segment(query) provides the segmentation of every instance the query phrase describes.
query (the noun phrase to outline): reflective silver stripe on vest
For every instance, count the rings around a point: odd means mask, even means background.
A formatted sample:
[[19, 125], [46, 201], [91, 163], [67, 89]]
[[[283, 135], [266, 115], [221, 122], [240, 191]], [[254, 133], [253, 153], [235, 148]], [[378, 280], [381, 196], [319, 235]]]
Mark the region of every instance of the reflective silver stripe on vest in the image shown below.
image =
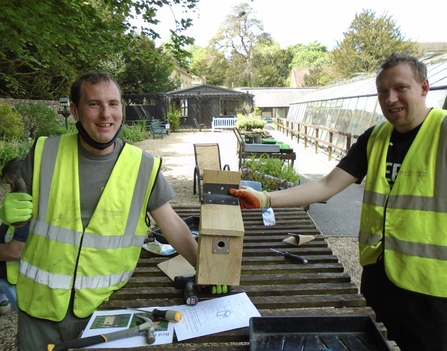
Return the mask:
[[[20, 268], [20, 272], [26, 276], [35, 280], [37, 283], [45, 285], [53, 289], [71, 290], [72, 284], [72, 277], [68, 275], [52, 274], [22, 261]], [[104, 276], [91, 277], [81, 276], [76, 276], [75, 288], [76, 290], [85, 289], [106, 288], [117, 285], [124, 281], [128, 281], [133, 273], [133, 269], [132, 271]]]
[[[30, 228], [34, 235], [46, 237], [50, 239], [55, 241], [73, 245], [79, 245], [80, 239], [82, 233], [66, 228], [56, 227], [49, 224], [39, 218], [45, 218], [45, 215], [40, 215], [38, 219], [31, 221]], [[40, 211], [45, 212], [41, 205]]]
[[[51, 185], [54, 173], [55, 165], [61, 137], [47, 138], [44, 142], [41, 158], [40, 179], [39, 209], [39, 213], [35, 225], [36, 235], [42, 235], [46, 236], [46, 233], [51, 231], [50, 225], [46, 222], [49, 199], [49, 194], [51, 189]], [[53, 229], [52, 237], [58, 237]], [[42, 157], [45, 153], [48, 157]], [[73, 235], [73, 241], [75, 236]], [[62, 229], [57, 229], [58, 231]]]
[[388, 195], [380, 194], [371, 191], [365, 190], [364, 192], [363, 199], [363, 203], [371, 205], [384, 207], [385, 206]]
[[405, 241], [390, 237], [386, 236], [385, 239], [385, 248], [393, 250], [409, 256], [413, 256], [443, 260], [447, 260], [447, 247], [433, 244], [425, 244]]
[[[134, 235], [133, 233], [124, 235], [107, 236], [89, 233], [85, 233], [83, 239], [82, 246], [89, 248], [105, 249], [124, 248], [134, 246], [140, 247], [144, 242], [144, 237], [140, 235]], [[80, 244], [80, 239], [83, 234], [79, 232], [70, 229], [52, 226], [40, 220], [33, 220], [31, 223], [31, 229], [35, 235], [49, 238], [51, 240], [76, 246]]]
[[72, 277], [68, 275], [52, 274], [37, 267], [32, 265], [25, 261], [21, 261], [19, 269], [20, 273], [40, 284], [46, 285], [52, 289], [59, 289], [70, 290], [72, 285]]
[[123, 282], [127, 282], [133, 274], [133, 270], [131, 271], [118, 274], [111, 274], [107, 276], [96, 276], [92, 277], [80, 276], [76, 276], [75, 287], [76, 290], [86, 289], [107, 288], [111, 286], [115, 286]]
[[[141, 213], [141, 205], [144, 201], [151, 177], [151, 173], [154, 161], [149, 159], [149, 155], [143, 152], [138, 175], [136, 184], [134, 188], [133, 199], [130, 210], [129, 216], [126, 227], [125, 235], [134, 235], [138, 223], [139, 217]], [[144, 237], [143, 240], [139, 245], [143, 245], [144, 241]]]

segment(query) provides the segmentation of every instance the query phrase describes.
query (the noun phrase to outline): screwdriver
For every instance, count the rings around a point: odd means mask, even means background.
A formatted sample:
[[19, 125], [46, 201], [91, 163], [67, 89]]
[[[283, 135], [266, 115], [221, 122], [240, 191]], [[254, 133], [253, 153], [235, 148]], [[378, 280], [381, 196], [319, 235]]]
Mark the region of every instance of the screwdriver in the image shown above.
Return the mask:
[[172, 310], [163, 310], [153, 309], [152, 311], [142, 310], [144, 309], [131, 308], [127, 308], [136, 311], [143, 312], [147, 315], [148, 315], [150, 319], [154, 321], [157, 320], [164, 320], [173, 322], [177, 322], [181, 320], [182, 318], [182, 314], [180, 311]]
[[306, 259], [298, 255], [287, 252], [283, 252], [275, 249], [274, 248], [270, 248], [271, 251], [278, 253], [282, 255], [286, 258], [289, 259], [294, 263], [301, 263], [306, 264], [309, 262]]

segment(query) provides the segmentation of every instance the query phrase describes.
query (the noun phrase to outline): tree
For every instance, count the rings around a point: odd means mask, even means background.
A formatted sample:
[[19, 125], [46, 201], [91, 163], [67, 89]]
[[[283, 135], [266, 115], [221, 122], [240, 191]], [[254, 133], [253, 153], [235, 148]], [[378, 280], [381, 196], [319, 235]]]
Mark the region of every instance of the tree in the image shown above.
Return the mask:
[[326, 46], [315, 41], [307, 45], [301, 44], [297, 44], [288, 48], [293, 52], [293, 59], [291, 63], [291, 68], [296, 67], [301, 67], [305, 68], [318, 66], [322, 61], [324, 61], [328, 53], [327, 47]]
[[311, 87], [312, 86], [322, 86], [328, 83], [334, 79], [334, 73], [332, 70], [333, 66], [328, 63], [327, 62], [326, 66], [324, 62], [320, 62], [317, 66], [310, 68], [309, 73], [304, 75], [304, 80], [305, 86]]
[[174, 62], [170, 56], [160, 48], [156, 48], [154, 42], [148, 39], [147, 35], [141, 34], [134, 36], [130, 42], [128, 50], [122, 52], [117, 60], [110, 60], [104, 63], [104, 68], [114, 75], [117, 80], [120, 84], [123, 91], [127, 94], [159, 93], [176, 89], [177, 85], [169, 78], [174, 66]]
[[289, 47], [293, 54], [293, 59], [290, 65], [290, 69], [299, 68], [309, 68], [309, 74], [305, 74], [304, 79], [304, 84], [307, 86], [318, 86], [326, 84], [332, 77], [326, 72], [330, 61], [329, 53], [326, 46], [315, 41], [307, 45], [302, 44], [298, 44]]
[[[163, 6], [181, 5], [186, 11], [194, 9], [199, 0], [103, 0], [73, 1], [69, 0], [11, 1], [2, 0], [0, 15], [0, 34], [2, 38], [0, 45], [0, 66], [2, 70], [0, 76], [0, 95], [18, 98], [54, 98], [62, 95], [67, 88], [69, 82], [83, 70], [95, 68], [99, 61], [109, 58], [126, 51], [137, 29], [152, 39], [159, 37], [156, 31], [149, 26], [157, 24], [157, 9]], [[177, 28], [171, 31], [171, 51], [180, 58], [187, 53], [181, 47], [193, 43], [193, 39], [182, 35], [183, 30], [192, 25], [192, 19], [183, 18], [176, 22]], [[131, 27], [130, 20], [139, 14], [145, 21], [141, 28]]]
[[253, 61], [254, 79], [254, 85], [261, 87], [283, 87], [289, 85], [290, 67], [293, 57], [292, 51], [289, 49], [281, 49], [278, 44], [270, 45], [264, 45], [261, 41], [256, 47]]
[[24, 126], [19, 114], [11, 108], [10, 104], [6, 103], [0, 103], [0, 139], [8, 140], [21, 138], [23, 136]]
[[190, 66], [191, 70], [196, 74], [201, 77], [205, 80], [207, 84], [214, 85], [224, 85], [227, 73], [228, 67], [228, 63], [223, 53], [219, 51], [214, 48], [210, 47], [205, 48], [193, 47], [192, 50], [192, 56]]
[[418, 44], [409, 40], [406, 40], [393, 18], [385, 14], [380, 17], [376, 17], [375, 13], [370, 10], [363, 10], [361, 13], [356, 15], [347, 32], [344, 33], [344, 38], [331, 53], [331, 58], [336, 72], [339, 77], [350, 77], [362, 72], [372, 72], [376, 70], [382, 61], [394, 52], [406, 53], [415, 55], [417, 54]]
[[210, 40], [210, 45], [217, 50], [222, 52], [225, 56], [230, 59], [231, 75], [236, 79], [232, 79], [231, 83], [241, 86], [252, 86], [253, 82], [253, 61], [254, 47], [259, 40], [271, 40], [270, 35], [265, 33], [261, 21], [254, 17], [255, 14], [253, 8], [247, 3], [242, 3], [232, 8], [232, 12], [226, 18], [223, 25], [219, 29], [217, 34]]

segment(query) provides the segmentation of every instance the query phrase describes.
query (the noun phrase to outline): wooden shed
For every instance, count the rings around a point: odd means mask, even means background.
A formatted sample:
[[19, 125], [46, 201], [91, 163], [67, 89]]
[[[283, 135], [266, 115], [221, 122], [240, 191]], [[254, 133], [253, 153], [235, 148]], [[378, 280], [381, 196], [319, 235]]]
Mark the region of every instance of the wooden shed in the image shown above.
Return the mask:
[[124, 121], [128, 124], [139, 121], [144, 120], [149, 123], [154, 120], [165, 120], [166, 116], [165, 96], [162, 94], [148, 93], [146, 94], [123, 94], [124, 108]]
[[253, 95], [247, 92], [238, 91], [204, 84], [190, 87], [184, 89], [173, 91], [166, 93], [166, 97], [170, 104], [181, 111], [181, 121], [180, 128], [211, 128], [212, 117], [236, 116], [238, 112], [250, 113], [253, 109]]

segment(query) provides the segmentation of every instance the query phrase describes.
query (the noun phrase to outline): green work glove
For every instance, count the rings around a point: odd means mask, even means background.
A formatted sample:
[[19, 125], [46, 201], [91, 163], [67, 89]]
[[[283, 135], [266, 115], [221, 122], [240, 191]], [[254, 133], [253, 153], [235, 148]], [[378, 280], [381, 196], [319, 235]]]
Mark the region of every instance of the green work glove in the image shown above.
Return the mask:
[[214, 285], [212, 288], [212, 294], [226, 294], [228, 291], [228, 286], [226, 285]]
[[33, 209], [32, 198], [30, 194], [19, 192], [10, 192], [4, 196], [2, 208], [1, 206], [0, 211], [0, 220], [5, 224], [10, 225], [16, 223], [22, 223], [27, 221], [31, 218]]
[[247, 209], [260, 208], [262, 209], [271, 207], [271, 203], [270, 194], [265, 191], [257, 191], [250, 187], [240, 186], [239, 189], [230, 188], [229, 191], [230, 194], [239, 198], [239, 204], [242, 209]]

